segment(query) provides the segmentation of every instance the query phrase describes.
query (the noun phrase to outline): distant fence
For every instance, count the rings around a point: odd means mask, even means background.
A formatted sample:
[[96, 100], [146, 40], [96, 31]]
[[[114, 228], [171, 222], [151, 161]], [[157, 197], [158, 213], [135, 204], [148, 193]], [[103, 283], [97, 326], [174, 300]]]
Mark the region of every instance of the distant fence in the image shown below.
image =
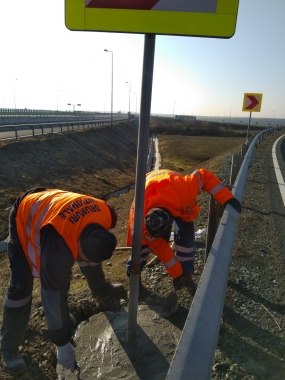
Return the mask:
[[[19, 139], [25, 137], [33, 137], [50, 133], [54, 133], [65, 132], [83, 129], [88, 129], [108, 125], [112, 124], [110, 119], [104, 119], [102, 120], [84, 120], [62, 121], [58, 121], [51, 123], [36, 123], [26, 124], [4, 125], [0, 126], [0, 140], [15, 139]], [[113, 120], [113, 124], [125, 121], [130, 119], [119, 118], [121, 119]]]

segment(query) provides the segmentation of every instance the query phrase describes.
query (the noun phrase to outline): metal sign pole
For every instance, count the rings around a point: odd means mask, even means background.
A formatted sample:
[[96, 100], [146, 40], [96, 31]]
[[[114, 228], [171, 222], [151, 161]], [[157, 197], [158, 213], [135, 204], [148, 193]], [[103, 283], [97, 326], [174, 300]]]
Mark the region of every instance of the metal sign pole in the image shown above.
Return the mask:
[[249, 130], [251, 122], [251, 116], [252, 112], [250, 112], [248, 125], [247, 134], [246, 141], [248, 144], [249, 134]]
[[132, 250], [130, 286], [128, 323], [127, 336], [127, 342], [130, 343], [135, 341], [137, 321], [138, 289], [139, 291], [140, 260], [142, 233], [142, 228], [144, 205], [145, 184], [147, 156], [148, 152], [149, 127], [151, 103], [153, 72], [155, 44], [155, 34], [145, 34], [142, 81], [140, 112], [138, 144], [137, 153], [136, 179], [135, 194], [135, 204], [134, 227]]

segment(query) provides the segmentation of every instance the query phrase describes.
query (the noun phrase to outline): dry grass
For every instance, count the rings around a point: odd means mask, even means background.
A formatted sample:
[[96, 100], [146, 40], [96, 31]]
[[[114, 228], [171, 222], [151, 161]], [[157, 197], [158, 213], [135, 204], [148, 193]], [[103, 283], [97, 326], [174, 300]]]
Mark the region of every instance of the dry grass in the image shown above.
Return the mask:
[[159, 148], [162, 158], [162, 167], [179, 171], [184, 171], [196, 166], [203, 162], [225, 153], [230, 150], [236, 148], [239, 150], [241, 146], [244, 142], [244, 138], [238, 137], [213, 137], [199, 136], [159, 135], [158, 138], [159, 144]]

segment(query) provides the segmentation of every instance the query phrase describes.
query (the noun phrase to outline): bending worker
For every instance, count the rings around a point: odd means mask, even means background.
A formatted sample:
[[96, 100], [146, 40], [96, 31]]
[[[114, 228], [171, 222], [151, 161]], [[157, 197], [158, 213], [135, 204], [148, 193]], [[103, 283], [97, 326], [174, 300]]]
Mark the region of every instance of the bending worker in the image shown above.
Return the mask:
[[[230, 190], [213, 174], [205, 169], [199, 169], [189, 175], [183, 175], [177, 172], [170, 170], [159, 170], [147, 173], [146, 180], [144, 206], [144, 220], [143, 225], [140, 270], [142, 270], [148, 259], [149, 250], [151, 249], [161, 261], [164, 265], [167, 272], [173, 279], [173, 284], [176, 291], [186, 286], [194, 296], [196, 289], [196, 285], [191, 277], [194, 270], [195, 248], [194, 221], [201, 210], [196, 198], [200, 193], [202, 189], [213, 196], [215, 200], [223, 205], [229, 204], [241, 213], [241, 204], [232, 194]], [[132, 247], [132, 239], [134, 219], [134, 201], [130, 210], [128, 224], [127, 245]], [[169, 245], [169, 240], [173, 224], [174, 228], [174, 233], [175, 253]], [[127, 263], [127, 273], [129, 277], [131, 273], [131, 256]], [[140, 281], [140, 289], [142, 289], [141, 279]]]
[[118, 294], [124, 290], [123, 284], [110, 284], [105, 278], [101, 262], [110, 258], [116, 246], [116, 238], [109, 230], [116, 225], [117, 215], [113, 207], [104, 201], [90, 196], [55, 189], [35, 188], [20, 196], [16, 201], [11, 209], [9, 219], [8, 253], [11, 271], [10, 281], [5, 299], [1, 331], [1, 350], [5, 370], [12, 375], [20, 374], [26, 370], [26, 365], [19, 351], [19, 346], [24, 337], [30, 314], [32, 301], [32, 293], [34, 277], [40, 277], [42, 302], [48, 327], [50, 340], [57, 346], [57, 355], [58, 363], [64, 367], [73, 371], [76, 365], [75, 352], [70, 342], [72, 335], [70, 318], [67, 300], [73, 266], [76, 260], [87, 281], [93, 296]]

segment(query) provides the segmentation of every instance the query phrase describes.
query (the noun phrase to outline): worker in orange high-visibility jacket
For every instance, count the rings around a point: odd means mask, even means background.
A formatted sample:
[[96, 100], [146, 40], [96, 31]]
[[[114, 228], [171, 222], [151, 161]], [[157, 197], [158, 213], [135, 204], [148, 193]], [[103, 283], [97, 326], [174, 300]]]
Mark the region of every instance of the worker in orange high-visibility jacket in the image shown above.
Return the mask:
[[[167, 272], [173, 279], [174, 288], [178, 290], [186, 286], [194, 296], [196, 289], [196, 285], [191, 277], [194, 269], [195, 251], [195, 245], [194, 222], [200, 211], [200, 207], [197, 201], [197, 197], [202, 190], [212, 195], [216, 201], [224, 205], [229, 204], [235, 208], [238, 212], [241, 212], [241, 204], [232, 194], [230, 190], [213, 174], [205, 169], [198, 169], [190, 175], [183, 175], [177, 172], [170, 170], [159, 170], [147, 173], [146, 178], [144, 208], [143, 236], [142, 241], [140, 270], [142, 270], [148, 259], [149, 250], [151, 249], [161, 261], [164, 265]], [[132, 246], [132, 241], [134, 218], [134, 201], [129, 212], [127, 239], [127, 246]], [[175, 251], [170, 247], [169, 242], [172, 226], [174, 227], [174, 237]], [[129, 277], [132, 272], [131, 256], [127, 262], [127, 273]], [[140, 288], [142, 291], [142, 285], [140, 279]]]
[[70, 342], [72, 335], [70, 316], [67, 301], [73, 264], [77, 261], [80, 269], [86, 278], [93, 296], [108, 295], [115, 295], [125, 290], [122, 284], [112, 284], [106, 280], [102, 267], [102, 261], [110, 259], [116, 246], [116, 238], [109, 230], [116, 226], [117, 214], [113, 207], [104, 201], [90, 196], [54, 189], [34, 188], [19, 197], [11, 208], [9, 219], [8, 254], [11, 271], [10, 281], [4, 303], [1, 331], [1, 344], [2, 358], [5, 370], [12, 375], [20, 374], [26, 370], [25, 362], [19, 351], [19, 346], [23, 339], [31, 311], [32, 293], [34, 277], [40, 278], [42, 302], [49, 331], [50, 341], [57, 346], [57, 355], [58, 363], [73, 372], [76, 366], [75, 351]]

